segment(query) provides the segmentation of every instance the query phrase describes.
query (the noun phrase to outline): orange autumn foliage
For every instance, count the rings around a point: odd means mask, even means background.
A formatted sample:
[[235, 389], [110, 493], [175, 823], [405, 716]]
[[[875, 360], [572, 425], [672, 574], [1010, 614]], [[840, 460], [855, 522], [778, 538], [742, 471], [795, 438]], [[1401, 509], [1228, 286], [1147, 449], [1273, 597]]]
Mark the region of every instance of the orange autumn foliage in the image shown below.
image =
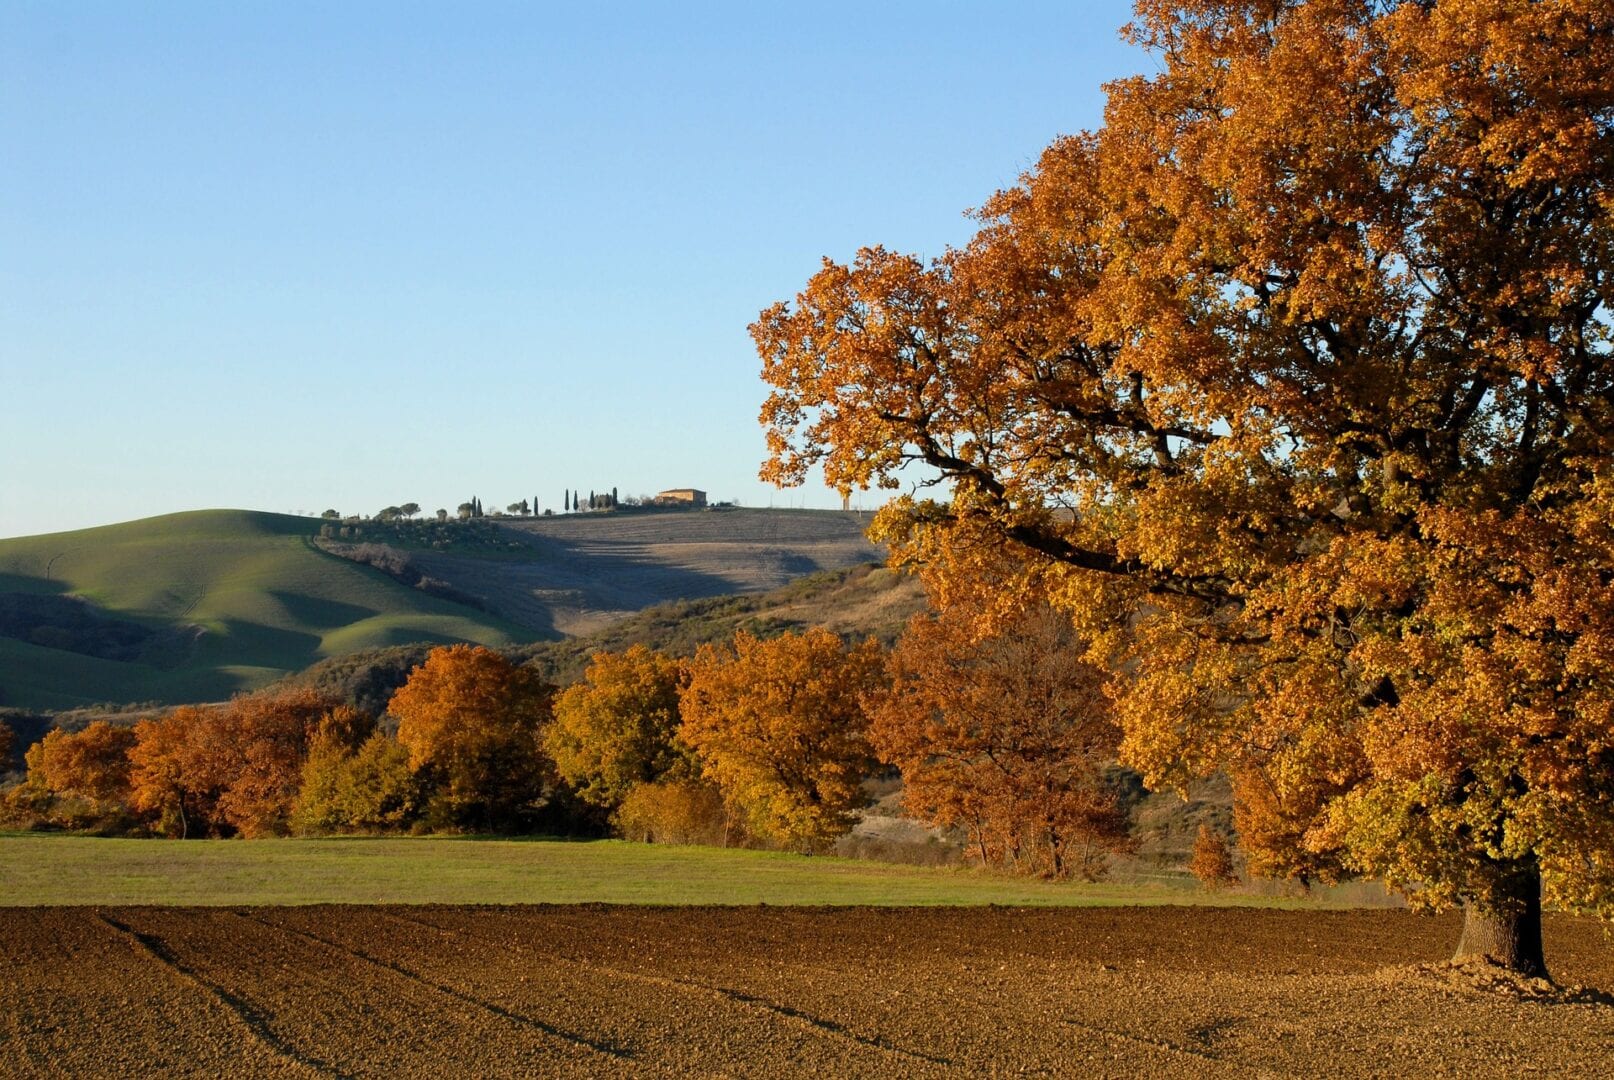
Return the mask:
[[158, 831], [182, 838], [208, 835], [215, 827], [217, 791], [196, 786], [207, 781], [198, 760], [201, 735], [208, 722], [207, 708], [183, 705], [158, 718], [143, 720], [135, 726], [136, 744], [128, 752], [131, 768], [131, 807], [154, 818]]
[[202, 737], [209, 742], [201, 766], [221, 787], [217, 810], [224, 821], [245, 837], [286, 834], [298, 791], [310, 740], [323, 719], [334, 713], [350, 714], [353, 710], [308, 688], [273, 694], [264, 693], [238, 697], [225, 709], [214, 715], [218, 722], [205, 730]]
[[1189, 866], [1190, 872], [1205, 888], [1215, 890], [1238, 884], [1238, 877], [1227, 840], [1219, 831], [1209, 824], [1201, 824], [1196, 835]]
[[974, 240], [930, 262], [870, 247], [845, 266], [828, 262], [793, 302], [768, 308], [752, 328], [769, 384], [767, 478], [793, 484], [819, 466], [833, 487], [896, 486], [902, 465], [918, 460], [952, 484], [948, 503], [896, 499], [877, 524], [897, 560], [924, 563], [946, 589], [966, 590], [988, 562], [1019, 561], [1006, 597], [1043, 596], [1070, 612], [1094, 662], [1109, 669], [1125, 759], [1161, 786], [1226, 769], [1236, 782], [1238, 828], [1252, 867], [1309, 877], [1372, 874], [1431, 906], [1465, 905], [1471, 927], [1494, 922], [1506, 964], [1539, 971], [1541, 899], [1614, 913], [1614, 442], [1614, 194], [1614, 8], [1592, 0], [1442, 0], [1427, 2], [1141, 0], [1130, 36], [1158, 60], [1157, 73], [1112, 82], [1102, 128], [1054, 142], [1019, 185], [986, 201]]
[[867, 721], [860, 698], [879, 684], [882, 667], [881, 650], [872, 639], [849, 649], [828, 630], [815, 629], [764, 640], [740, 630], [729, 647], [703, 646], [690, 665], [689, 681], [682, 697], [680, 738], [699, 755], [705, 777], [720, 789], [725, 800], [755, 837], [809, 850], [823, 846], [850, 828], [850, 811], [862, 802], [860, 783], [876, 765], [866, 737]]
[[541, 731], [549, 719], [553, 689], [535, 671], [515, 665], [483, 646], [456, 645], [433, 649], [391, 699], [387, 711], [398, 720], [397, 740], [409, 754], [409, 766], [431, 786], [436, 823], [470, 828], [505, 829], [513, 827], [544, 800], [551, 769], [540, 748]]
[[889, 659], [890, 689], [870, 697], [870, 741], [882, 760], [901, 768], [905, 810], [934, 825], [964, 828], [980, 861], [1062, 878], [1074, 874], [1094, 880], [1104, 872], [1106, 854], [1132, 851], [1127, 810], [1104, 780], [1103, 769], [1113, 762], [1120, 735], [1102, 691], [1103, 673], [1086, 664], [1068, 616], [1046, 606], [1036, 606], [988, 634], [978, 633], [975, 610], [960, 607], [914, 618]]
[[324, 716], [344, 706], [310, 689], [242, 695], [223, 707], [184, 706], [135, 726], [136, 744], [129, 752], [133, 808], [156, 816], [160, 830], [180, 837], [235, 834], [250, 837], [287, 833], [310, 737]]
[[[131, 795], [129, 750], [135, 745], [136, 737], [133, 729], [113, 726], [103, 721], [95, 721], [76, 734], [53, 728], [25, 754], [28, 773], [27, 783], [41, 787], [57, 799], [78, 803], [70, 812], [68, 824], [87, 824], [125, 811]], [[59, 808], [52, 816], [63, 819]]]

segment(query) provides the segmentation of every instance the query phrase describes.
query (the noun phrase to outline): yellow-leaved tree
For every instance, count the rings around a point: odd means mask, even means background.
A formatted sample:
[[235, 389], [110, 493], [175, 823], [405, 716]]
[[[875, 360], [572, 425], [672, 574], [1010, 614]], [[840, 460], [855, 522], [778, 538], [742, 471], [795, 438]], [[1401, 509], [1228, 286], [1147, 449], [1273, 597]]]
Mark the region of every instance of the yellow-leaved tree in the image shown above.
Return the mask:
[[406, 825], [421, 809], [422, 784], [409, 766], [409, 751], [390, 735], [378, 729], [372, 719], [344, 705], [325, 718], [311, 739], [290, 824], [295, 831], [306, 834], [353, 831], [372, 832]]
[[1020, 578], [1005, 597], [1042, 596], [1069, 612], [1095, 663], [1111, 670], [1124, 756], [1156, 787], [1222, 769], [1234, 779], [1240, 843], [1253, 873], [1380, 877], [1426, 905], [1465, 908], [1459, 956], [1487, 956], [1517, 971], [1542, 972], [1541, 901], [1614, 912], [1614, 373], [1610, 344], [1614, 230], [1614, 9], [1601, 0], [1141, 0], [1130, 37], [1155, 55], [1158, 72], [1110, 83], [1103, 126], [1053, 143], [1021, 183], [986, 202], [973, 241], [930, 262], [870, 247], [845, 266], [827, 262], [793, 303], [770, 307], [752, 328], [772, 391], [763, 413], [772, 452], [764, 476], [797, 483], [816, 465], [835, 487], [892, 486], [903, 463], [921, 461], [951, 484], [946, 503], [898, 499], [878, 523], [898, 559], [924, 562], [938, 579], [967, 583], [983, 561], [1019, 560]]
[[689, 683], [682, 696], [680, 738], [698, 754], [706, 777], [718, 786], [729, 806], [742, 817], [752, 835], [808, 850], [819, 848], [848, 831], [851, 811], [861, 803], [860, 784], [876, 764], [867, 739], [868, 722], [860, 698], [879, 686], [884, 662], [878, 644], [871, 639], [850, 648], [828, 630], [814, 629], [763, 640], [741, 630], [728, 648], [704, 645], [690, 664]]
[[573, 787], [584, 801], [606, 808], [616, 808], [636, 785], [694, 779], [699, 771], [688, 748], [678, 739], [680, 687], [685, 677], [685, 663], [636, 644], [620, 654], [604, 651], [594, 654], [581, 682], [568, 687], [555, 698], [552, 720], [544, 732], [544, 745], [561, 778]]

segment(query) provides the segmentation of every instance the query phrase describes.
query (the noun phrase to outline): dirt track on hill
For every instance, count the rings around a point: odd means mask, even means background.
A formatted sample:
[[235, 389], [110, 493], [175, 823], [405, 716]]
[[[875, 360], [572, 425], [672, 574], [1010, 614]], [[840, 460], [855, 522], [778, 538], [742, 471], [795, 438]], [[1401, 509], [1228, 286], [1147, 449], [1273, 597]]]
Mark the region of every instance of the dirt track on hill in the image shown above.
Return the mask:
[[[1012, 911], [969, 909], [295, 907], [0, 909], [0, 1074], [31, 1076], [584, 1076], [1381, 1075], [1606, 1075], [1614, 1058], [1614, 997], [1507, 981], [1492, 990], [1433, 966], [1455, 941], [1456, 923], [1389, 911], [1334, 913], [1169, 908]], [[1549, 919], [1548, 948], [1558, 981], [1614, 990], [1614, 948], [1595, 922]]]

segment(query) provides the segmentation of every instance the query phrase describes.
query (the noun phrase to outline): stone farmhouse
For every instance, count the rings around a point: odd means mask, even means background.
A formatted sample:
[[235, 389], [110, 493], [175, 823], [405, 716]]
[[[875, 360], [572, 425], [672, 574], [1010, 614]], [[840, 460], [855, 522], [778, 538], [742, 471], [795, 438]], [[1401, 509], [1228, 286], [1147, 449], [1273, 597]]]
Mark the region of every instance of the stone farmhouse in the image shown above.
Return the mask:
[[705, 508], [707, 504], [707, 493], [701, 490], [690, 488], [683, 489], [671, 489], [660, 492], [655, 498], [656, 504], [690, 506], [696, 508]]

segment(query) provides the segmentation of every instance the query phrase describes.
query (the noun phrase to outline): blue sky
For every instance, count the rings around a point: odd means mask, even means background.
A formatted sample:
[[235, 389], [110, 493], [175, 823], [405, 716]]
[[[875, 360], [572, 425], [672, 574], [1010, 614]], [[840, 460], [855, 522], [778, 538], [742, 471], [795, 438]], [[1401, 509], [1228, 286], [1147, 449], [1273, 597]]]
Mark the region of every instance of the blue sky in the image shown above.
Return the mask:
[[0, 20], [0, 536], [25, 535], [216, 505], [293, 512], [367, 512], [406, 501], [450, 509], [475, 493], [489, 508], [533, 496], [558, 509], [566, 487], [638, 493], [689, 485], [750, 505], [839, 505], [820, 485], [780, 493], [755, 478], [764, 447], [756, 416], [765, 392], [745, 327], [767, 303], [793, 296], [826, 256], [845, 260], [863, 243], [933, 255], [971, 233], [963, 212], [1018, 176], [1053, 137], [1099, 123], [1103, 81], [1144, 68], [1150, 59], [1118, 40], [1128, 3], [1048, 4], [205, 4], [3, 3]]

